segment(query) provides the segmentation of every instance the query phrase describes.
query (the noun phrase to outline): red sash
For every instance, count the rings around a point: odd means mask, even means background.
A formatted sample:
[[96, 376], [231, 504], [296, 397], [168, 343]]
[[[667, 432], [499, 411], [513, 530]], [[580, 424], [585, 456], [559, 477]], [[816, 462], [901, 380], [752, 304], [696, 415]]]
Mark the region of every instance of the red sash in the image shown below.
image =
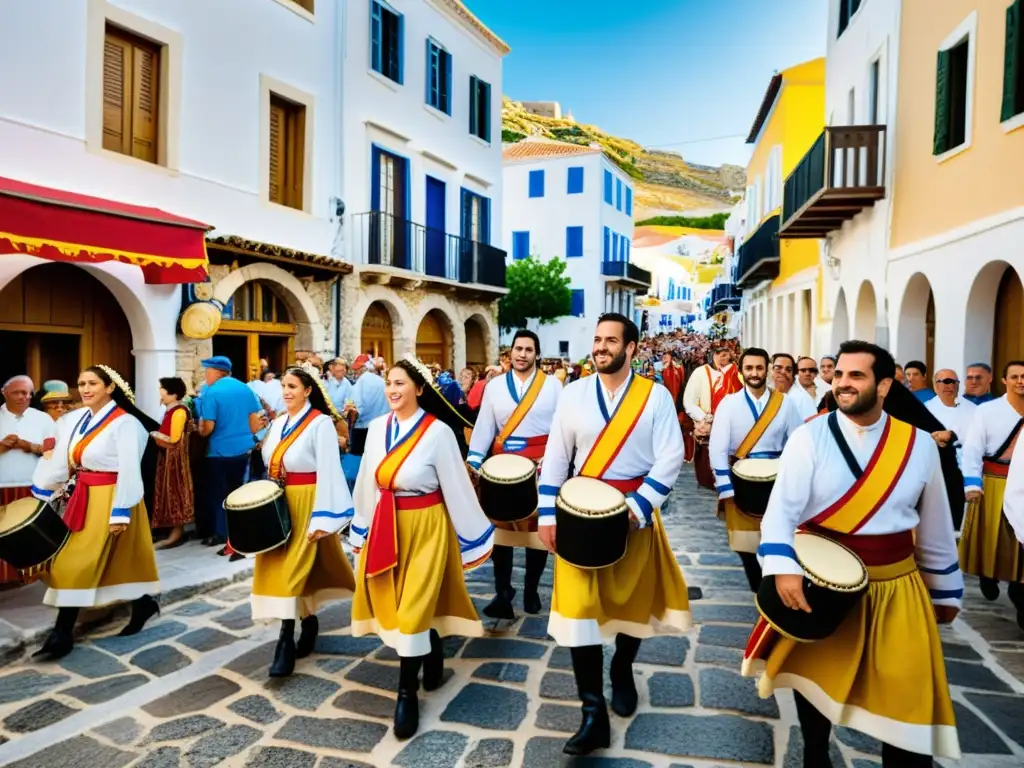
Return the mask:
[[83, 470], [76, 473], [76, 484], [67, 505], [63, 519], [71, 532], [78, 532], [82, 530], [85, 524], [88, 501], [88, 494], [89, 488], [115, 485], [118, 477], [117, 472], [92, 472]]
[[[525, 447], [521, 450], [513, 452], [517, 455], [521, 455], [536, 462], [543, 458], [548, 439], [548, 435], [541, 435], [529, 438], [521, 438], [525, 443]], [[506, 453], [504, 449], [504, 443], [499, 443], [496, 439], [493, 444], [491, 454], [496, 455]]]
[[716, 388], [715, 383], [711, 374], [711, 365], [706, 366], [706, 374], [708, 378], [711, 391], [712, 402], [711, 413], [714, 414], [721, 402], [728, 395], [740, 391], [742, 387], [737, 367], [731, 364], [723, 371]]
[[272, 453], [268, 468], [268, 476], [272, 479], [280, 479], [284, 470], [284, 457], [287, 451], [321, 412], [311, 407], [286, 435], [282, 430], [282, 438]]
[[284, 481], [286, 487], [292, 486], [315, 485], [317, 478], [317, 472], [294, 472], [286, 474]]

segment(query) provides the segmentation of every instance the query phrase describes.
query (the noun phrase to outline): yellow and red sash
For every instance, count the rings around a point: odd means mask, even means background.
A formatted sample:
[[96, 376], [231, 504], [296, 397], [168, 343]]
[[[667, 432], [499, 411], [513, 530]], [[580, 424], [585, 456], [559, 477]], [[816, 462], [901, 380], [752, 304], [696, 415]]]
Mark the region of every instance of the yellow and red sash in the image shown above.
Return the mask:
[[[504, 453], [504, 444], [513, 434], [520, 425], [535, 402], [543, 388], [546, 378], [546, 374], [538, 369], [530, 385], [493, 442], [492, 453]], [[509, 383], [510, 391], [515, 385], [510, 378]], [[511, 377], [516, 375], [510, 371], [507, 376]]]
[[[654, 388], [654, 382], [641, 376], [633, 375], [621, 402], [599, 435], [579, 473], [584, 476], [601, 479], [614, 461], [636, 426]], [[597, 386], [602, 386], [599, 380]]]
[[88, 446], [95, 438], [120, 417], [127, 413], [119, 407], [115, 407], [111, 411], [89, 430], [81, 440], [70, 449], [69, 454], [69, 468], [72, 470], [82, 466], [82, 459], [84, 452]]
[[705, 368], [711, 394], [711, 406], [710, 413], [714, 414], [723, 399], [728, 395], [740, 391], [743, 386], [739, 376], [738, 368], [731, 364], [722, 372], [720, 378], [715, 383], [712, 373], [713, 367], [708, 363]]
[[784, 395], [776, 390], [772, 390], [767, 404], [751, 429], [747, 434], [735, 453], [736, 459], [744, 459], [752, 451], [763, 436], [765, 432], [779, 412], [783, 403]]
[[[425, 413], [412, 430], [388, 450], [387, 454], [378, 466], [375, 475], [380, 494], [370, 531], [366, 551], [367, 562], [365, 572], [367, 576], [372, 577], [396, 568], [398, 555], [397, 526], [397, 510], [394, 484], [401, 467], [414, 450], [436, 418]], [[394, 416], [392, 413], [386, 423], [387, 436], [391, 435]]]
[[282, 475], [284, 456], [288, 450], [305, 430], [321, 412], [311, 407], [289, 431], [282, 430], [282, 437], [272, 453], [268, 468], [268, 477], [275, 480], [280, 479]]

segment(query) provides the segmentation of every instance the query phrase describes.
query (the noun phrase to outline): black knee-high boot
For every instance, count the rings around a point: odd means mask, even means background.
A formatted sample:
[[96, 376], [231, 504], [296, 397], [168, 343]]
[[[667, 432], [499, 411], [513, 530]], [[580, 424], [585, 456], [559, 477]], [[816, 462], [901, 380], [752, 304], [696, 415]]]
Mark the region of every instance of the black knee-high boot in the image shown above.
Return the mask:
[[420, 667], [423, 657], [400, 657], [400, 674], [393, 728], [395, 737], [400, 740], [408, 739], [415, 734], [418, 728], [418, 700], [417, 695], [419, 683], [418, 677]]
[[314, 613], [300, 620], [301, 629], [299, 639], [296, 646], [296, 658], [299, 659], [307, 657], [313, 652], [318, 634], [319, 627], [318, 618]]
[[758, 591], [762, 578], [762, 569], [755, 553], [742, 552], [737, 553], [741, 560], [751, 591], [755, 593]]
[[283, 620], [280, 633], [273, 660], [269, 670], [269, 677], [274, 678], [287, 677], [293, 673], [296, 659], [296, 648], [294, 636], [295, 620]]
[[804, 768], [832, 768], [832, 764], [829, 754], [829, 745], [832, 725], [830, 720], [822, 714], [804, 697], [800, 693], [794, 692], [795, 703], [804, 744]]
[[987, 600], [992, 601], [998, 599], [1000, 592], [1000, 585], [997, 579], [986, 577], [979, 577], [980, 589], [983, 595]]
[[612, 686], [612, 697], [611, 706], [613, 711], [620, 716], [629, 717], [633, 715], [637, 707], [638, 695], [633, 674], [633, 664], [641, 644], [641, 639], [620, 633], [616, 637], [616, 650], [611, 663], [610, 674]]
[[548, 551], [527, 548], [525, 552], [526, 567], [523, 600], [524, 610], [530, 614], [538, 614], [542, 609], [542, 605], [538, 590], [540, 581], [545, 569], [548, 558]]
[[582, 718], [580, 728], [565, 744], [562, 752], [572, 755], [584, 755], [598, 749], [608, 748], [610, 741], [610, 725], [603, 690], [603, 651], [600, 645], [571, 648], [571, 654], [575, 679], [579, 697], [582, 703]]
[[437, 631], [431, 628], [430, 633], [430, 641], [431, 649], [429, 654], [423, 658], [423, 688], [427, 691], [433, 691], [440, 687], [443, 681], [444, 661], [443, 643]]
[[889, 744], [883, 743], [881, 752], [883, 768], [933, 768], [934, 764], [932, 756], [909, 752]]
[[155, 615], [159, 615], [160, 610], [159, 605], [155, 599], [149, 595], [145, 595], [132, 602], [131, 616], [129, 622], [120, 632], [118, 636], [129, 636], [134, 635], [141, 631], [149, 619]]
[[42, 646], [32, 656], [36, 659], [48, 658], [52, 660], [59, 659], [69, 654], [74, 646], [73, 632], [79, 613], [79, 608], [71, 608], [65, 607], [59, 609], [54, 628]]
[[488, 618], [511, 620], [515, 619], [512, 601], [515, 595], [515, 591], [511, 586], [511, 580], [513, 561], [513, 551], [511, 547], [497, 545], [493, 547], [491, 558], [494, 572], [495, 590], [496, 594], [494, 598], [482, 611]]

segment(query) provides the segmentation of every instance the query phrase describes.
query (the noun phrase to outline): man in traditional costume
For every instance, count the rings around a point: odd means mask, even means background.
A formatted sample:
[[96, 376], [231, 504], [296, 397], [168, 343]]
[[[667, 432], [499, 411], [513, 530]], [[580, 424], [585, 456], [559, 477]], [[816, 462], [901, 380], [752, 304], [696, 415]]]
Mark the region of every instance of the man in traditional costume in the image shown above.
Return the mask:
[[691, 373], [683, 394], [684, 409], [694, 423], [693, 435], [695, 440], [694, 465], [698, 484], [710, 490], [716, 488], [708, 451], [708, 443], [711, 422], [715, 412], [724, 397], [740, 391], [742, 387], [737, 366], [733, 365], [732, 352], [728, 345], [722, 344], [714, 347], [711, 356], [711, 363], [702, 366]]
[[686, 412], [683, 403], [683, 394], [685, 382], [685, 368], [676, 362], [671, 351], [665, 351], [662, 355], [662, 366], [661, 371], [662, 383], [669, 390], [676, 408], [678, 418], [684, 437], [684, 461], [689, 462], [693, 460], [694, 447], [693, 432], [693, 421]]
[[960, 543], [960, 565], [964, 572], [981, 577], [981, 589], [986, 598], [993, 600], [998, 597], [1000, 580], [1009, 582], [1008, 595], [1017, 609], [1017, 623], [1024, 629], [1024, 587], [1022, 575], [1024, 568], [1024, 554], [1003, 511], [1003, 499], [1009, 466], [1024, 425], [1024, 361], [1011, 361], [1004, 367], [1003, 378], [1007, 393], [999, 399], [981, 404], [976, 409], [967, 437], [963, 442], [962, 467], [966, 497], [969, 504]]
[[941, 445], [952, 444], [956, 452], [958, 464], [962, 461], [962, 442], [970, 430], [970, 425], [977, 407], [974, 403], [959, 397], [959, 388], [960, 382], [956, 372], [951, 369], [940, 369], [934, 376], [934, 387], [937, 396], [926, 402], [926, 408], [945, 426], [944, 430], [933, 433], [933, 438]]
[[[516, 453], [538, 463], [543, 457], [553, 417], [562, 391], [562, 384], [553, 376], [549, 376], [537, 368], [540, 351], [539, 338], [532, 331], [520, 329], [512, 340], [512, 370], [487, 384], [470, 440], [467, 464], [477, 472], [489, 454]], [[538, 588], [547, 560], [547, 550], [536, 535], [537, 515], [535, 510], [522, 510], [523, 520], [513, 524], [495, 522], [495, 545], [492, 554], [496, 596], [482, 611], [490, 618], [513, 620], [515, 616], [512, 605], [515, 592], [511, 585], [513, 558], [512, 547], [524, 547], [526, 563], [523, 604], [526, 613], [537, 614], [542, 608]]]
[[739, 365], [745, 388], [740, 392], [729, 395], [722, 400], [712, 426], [709, 450], [719, 496], [719, 514], [726, 523], [730, 547], [741, 559], [752, 591], [756, 592], [761, 580], [761, 571], [756, 554], [760, 539], [760, 519], [738, 508], [735, 502], [730, 468], [735, 461], [748, 458], [778, 458], [793, 431], [804, 422], [792, 400], [781, 393], [766, 388], [770, 355], [763, 349], [749, 348], [740, 355]]
[[[0, 390], [4, 399], [4, 404], [0, 406], [0, 507], [31, 495], [32, 476], [40, 457], [54, 447], [57, 435], [55, 422], [43, 412], [30, 407], [34, 391], [34, 382], [26, 375], [19, 375], [8, 380]], [[22, 582], [18, 572], [0, 560], [0, 585]]]
[[548, 632], [560, 646], [569, 647], [582, 711], [581, 727], [563, 748], [567, 754], [583, 754], [610, 746], [610, 727], [603, 691], [603, 638], [615, 636], [616, 651], [611, 663], [612, 709], [625, 718], [636, 712], [637, 696], [632, 666], [642, 639], [664, 632], [683, 632], [691, 626], [686, 585], [658, 514], [674, 484], [683, 462], [683, 444], [670, 393], [665, 388], [632, 372], [629, 366], [640, 337], [635, 323], [617, 312], [600, 316], [594, 336], [593, 355], [598, 374], [567, 385], [557, 407], [541, 469], [539, 535], [549, 550], [556, 551], [555, 500], [564, 481], [574, 474], [599, 479], [624, 493], [632, 524], [625, 555], [613, 565], [597, 569], [580, 569], [557, 557]]
[[888, 351], [868, 342], [848, 341], [841, 346], [833, 386], [840, 411], [811, 421], [792, 435], [782, 454], [779, 474], [763, 522], [760, 550], [765, 577], [775, 576], [775, 589], [786, 608], [812, 613], [801, 586], [805, 575], [794, 549], [795, 531], [803, 528], [837, 541], [860, 556], [870, 576], [867, 591], [831, 636], [807, 644], [782, 636], [762, 618], [757, 621], [742, 662], [745, 676], [763, 672], [758, 691], [766, 697], [779, 688], [793, 688], [804, 744], [804, 766], [828, 767], [831, 724], [853, 728], [881, 741], [884, 768], [925, 768], [936, 757], [961, 757], [937, 624], [951, 622], [958, 612], [964, 584], [956, 559], [956, 544], [937, 446], [929, 434], [883, 412], [883, 401], [894, 384], [894, 362]]

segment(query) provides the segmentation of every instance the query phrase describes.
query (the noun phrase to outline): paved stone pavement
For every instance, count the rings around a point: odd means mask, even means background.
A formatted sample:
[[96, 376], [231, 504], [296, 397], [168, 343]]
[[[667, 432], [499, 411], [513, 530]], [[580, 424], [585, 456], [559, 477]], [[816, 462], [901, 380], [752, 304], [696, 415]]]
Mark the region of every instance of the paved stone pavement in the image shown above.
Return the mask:
[[[410, 742], [398, 743], [389, 732], [398, 671], [396, 656], [373, 638], [351, 638], [347, 600], [321, 611], [322, 634], [313, 657], [300, 662], [292, 679], [270, 682], [265, 675], [278, 627], [251, 624], [245, 582], [166, 607], [163, 615], [135, 638], [96, 636], [57, 664], [35, 664], [22, 660], [0, 667], [0, 764], [18, 768], [163, 768], [223, 765], [259, 768], [362, 768], [385, 766], [416, 768], [477, 768], [504, 766], [602, 768], [769, 766], [799, 768], [799, 737], [791, 695], [759, 700], [752, 681], [738, 676], [740, 655], [755, 614], [739, 562], [728, 550], [723, 529], [713, 515], [714, 496], [697, 488], [687, 466], [663, 518], [689, 585], [697, 628], [687, 636], [645, 640], [636, 666], [641, 707], [630, 721], [612, 715], [613, 748], [591, 759], [573, 761], [560, 754], [563, 741], [577, 727], [579, 715], [567, 652], [547, 640], [545, 617], [525, 617], [506, 632], [477, 640], [447, 639], [448, 681], [436, 692], [421, 695], [421, 731]], [[1005, 601], [986, 603], [972, 584], [965, 619], [942, 631], [965, 759], [956, 765], [996, 768], [1024, 765], [1024, 642]], [[874, 768], [880, 765], [878, 743], [842, 728], [836, 734], [833, 764], [850, 768]], [[492, 595], [490, 566], [468, 574], [469, 589], [480, 606]], [[550, 597], [550, 568], [544, 598]]]

